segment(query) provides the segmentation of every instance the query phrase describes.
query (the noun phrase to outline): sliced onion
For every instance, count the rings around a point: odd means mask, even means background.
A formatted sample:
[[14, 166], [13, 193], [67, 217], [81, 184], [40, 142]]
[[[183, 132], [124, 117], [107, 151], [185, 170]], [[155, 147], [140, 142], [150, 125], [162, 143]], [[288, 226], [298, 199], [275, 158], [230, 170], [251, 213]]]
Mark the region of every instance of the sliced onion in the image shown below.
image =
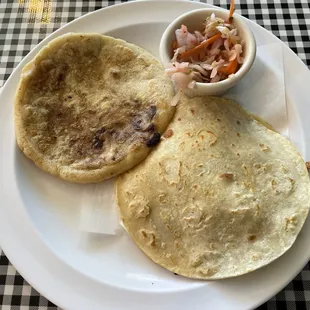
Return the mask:
[[211, 79], [211, 82], [217, 74], [217, 67], [216, 67], [212, 69], [210, 77]]
[[197, 81], [198, 82], [203, 82], [203, 80], [204, 76], [199, 72], [197, 71], [192, 71], [191, 75], [193, 80]]
[[176, 106], [180, 100], [182, 96], [182, 90], [178, 90], [174, 97], [172, 99], [170, 103], [171, 106]]
[[230, 51], [230, 44], [228, 39], [224, 40], [224, 46], [226, 50], [226, 51]]
[[180, 62], [182, 63], [177, 62], [176, 63], [175, 62], [176, 68], [181, 69], [185, 69], [189, 67], [189, 62]]
[[229, 62], [230, 62], [234, 60], [235, 60], [235, 59], [237, 56], [237, 52], [234, 50], [233, 49], [230, 53]]
[[198, 41], [201, 42], [205, 40], [205, 38], [201, 33], [200, 31], [196, 31], [194, 32]]
[[244, 58], [239, 55], [238, 54], [237, 59], [238, 63], [241, 64], [244, 62]]
[[204, 63], [206, 64], [201, 64], [201, 65], [203, 69], [211, 71], [213, 68], [211, 64], [208, 64]]
[[215, 75], [211, 80], [210, 83], [214, 83], [220, 81], [220, 76], [219, 75]]
[[196, 83], [196, 81], [193, 81], [189, 83], [188, 86], [189, 89], [193, 89], [195, 87]]
[[191, 63], [190, 68], [194, 69], [198, 71], [202, 74], [204, 75], [208, 75], [208, 72], [201, 67], [201, 65], [197, 64], [192, 64]]
[[204, 64], [213, 64], [211, 63], [215, 60], [215, 56], [208, 56], [206, 60], [205, 59]]
[[178, 87], [179, 88], [183, 89], [188, 87], [188, 85], [192, 80], [192, 78], [190, 74], [186, 74], [181, 72], [175, 72], [177, 73], [173, 74], [171, 78], [175, 83]]

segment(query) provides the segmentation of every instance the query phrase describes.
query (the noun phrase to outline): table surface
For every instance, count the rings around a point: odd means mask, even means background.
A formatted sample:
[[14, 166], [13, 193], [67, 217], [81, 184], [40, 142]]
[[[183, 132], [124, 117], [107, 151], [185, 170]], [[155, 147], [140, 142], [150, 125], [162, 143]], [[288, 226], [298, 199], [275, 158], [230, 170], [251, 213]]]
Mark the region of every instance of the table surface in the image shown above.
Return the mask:
[[[84, 14], [122, 1], [107, 1], [25, 0], [0, 0], [0, 87], [4, 85], [13, 70], [27, 53], [49, 34], [63, 25]], [[236, 0], [236, 11], [261, 25], [272, 32], [290, 47], [304, 62], [310, 69], [310, 0], [285, 1], [279, 0], [254, 0], [240, 1]], [[1, 310], [12, 309], [42, 309], [54, 310], [59, 308], [42, 296], [25, 281], [11, 264], [0, 247], [0, 306]], [[280, 292], [266, 303], [257, 309], [261, 310], [266, 309], [270, 310], [277, 309], [301, 310], [310, 308], [310, 264], [308, 263], [299, 275]], [[211, 0], [206, 2], [228, 9], [229, 0]]]

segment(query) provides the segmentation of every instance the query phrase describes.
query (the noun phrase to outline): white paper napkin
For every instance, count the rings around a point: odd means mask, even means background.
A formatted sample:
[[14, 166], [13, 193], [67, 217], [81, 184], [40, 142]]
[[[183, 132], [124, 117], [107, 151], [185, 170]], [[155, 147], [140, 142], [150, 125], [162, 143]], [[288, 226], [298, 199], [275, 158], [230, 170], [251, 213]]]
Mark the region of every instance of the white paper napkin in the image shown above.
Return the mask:
[[114, 195], [114, 179], [111, 179], [98, 184], [92, 184], [86, 185], [83, 191], [81, 196], [80, 219], [80, 230], [85, 232], [94, 233], [99, 233], [109, 235], [119, 235], [122, 233], [123, 229], [120, 224], [120, 220], [117, 211], [116, 201]]
[[285, 87], [283, 61], [282, 49], [281, 44], [277, 43], [264, 45], [257, 47], [257, 55], [252, 68], [242, 80], [232, 89], [223, 96], [226, 98], [232, 99], [241, 104], [248, 111], [262, 118], [274, 127], [278, 132], [287, 137], [289, 137], [289, 127], [285, 95]]

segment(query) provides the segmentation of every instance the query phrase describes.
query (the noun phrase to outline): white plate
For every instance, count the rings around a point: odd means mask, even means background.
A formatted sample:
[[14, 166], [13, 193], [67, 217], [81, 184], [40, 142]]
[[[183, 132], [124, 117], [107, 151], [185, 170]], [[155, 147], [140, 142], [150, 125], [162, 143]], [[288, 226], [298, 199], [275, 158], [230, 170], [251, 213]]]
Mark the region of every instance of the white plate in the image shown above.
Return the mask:
[[[265, 268], [241, 277], [222, 281], [206, 282], [189, 280], [173, 274], [159, 267], [142, 254], [128, 237], [105, 237], [94, 235], [90, 239], [78, 231], [79, 216], [78, 203], [81, 186], [61, 181], [42, 172], [19, 151], [15, 143], [13, 127], [13, 101], [22, 67], [35, 56], [39, 49], [52, 39], [67, 32], [101, 32], [125, 39], [143, 47], [157, 56], [159, 40], [164, 29], [171, 20], [187, 11], [206, 6], [195, 2], [157, 1], [155, 2], [134, 2], [114, 6], [88, 14], [65, 26], [51, 35], [35, 48], [20, 64], [6, 83], [1, 92], [0, 137], [1, 180], [0, 193], [0, 244], [7, 256], [19, 271], [31, 285], [53, 302], [66, 309], [207, 309], [247, 309], [255, 307], [267, 300], [284, 287], [301, 269], [310, 257], [309, 237], [310, 233], [310, 224], [309, 219], [293, 247], [289, 252]], [[308, 102], [310, 73], [298, 57], [283, 44], [286, 85], [291, 140], [295, 143], [305, 158], [309, 159], [310, 124], [308, 120], [309, 110]], [[279, 42], [276, 37], [252, 22], [247, 21], [254, 32], [258, 45]]]

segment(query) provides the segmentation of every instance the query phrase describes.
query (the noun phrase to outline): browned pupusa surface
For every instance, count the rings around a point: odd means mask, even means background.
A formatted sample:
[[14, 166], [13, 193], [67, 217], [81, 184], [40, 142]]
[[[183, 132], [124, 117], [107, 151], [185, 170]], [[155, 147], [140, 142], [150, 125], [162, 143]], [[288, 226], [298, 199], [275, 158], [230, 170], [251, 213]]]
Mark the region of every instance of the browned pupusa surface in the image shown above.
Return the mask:
[[116, 191], [120, 214], [126, 229], [139, 247], [155, 262], [171, 271], [191, 278], [210, 279], [218, 279], [232, 277], [244, 274], [259, 268], [271, 262], [288, 250], [293, 244], [305, 221], [309, 210], [310, 196], [310, 183], [305, 163], [296, 149], [287, 139], [267, 128], [255, 120], [238, 105], [224, 98], [206, 97], [187, 100], [183, 98], [171, 123], [163, 135], [163, 140], [141, 164], [120, 176], [117, 181]]
[[50, 42], [23, 70], [15, 102], [15, 125], [17, 141], [24, 153], [45, 171], [69, 181], [85, 183], [98, 182], [118, 174], [132, 167], [145, 158], [151, 147], [155, 145], [172, 117], [175, 109], [168, 105], [173, 95], [173, 88], [161, 65], [151, 54], [136, 46], [120, 40], [98, 34], [66, 34]]

